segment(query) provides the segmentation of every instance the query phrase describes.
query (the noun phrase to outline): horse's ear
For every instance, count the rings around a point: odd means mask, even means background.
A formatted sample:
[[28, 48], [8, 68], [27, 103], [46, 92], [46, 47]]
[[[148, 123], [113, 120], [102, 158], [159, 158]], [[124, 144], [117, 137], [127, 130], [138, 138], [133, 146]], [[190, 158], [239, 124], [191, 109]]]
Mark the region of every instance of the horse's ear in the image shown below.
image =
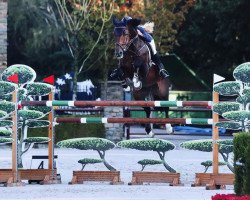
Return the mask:
[[120, 22], [116, 16], [114, 14], [112, 17], [112, 21], [114, 25], [115, 26], [119, 26]]
[[132, 19], [127, 23], [129, 23], [134, 27], [135, 27], [141, 24], [141, 20], [136, 18]]

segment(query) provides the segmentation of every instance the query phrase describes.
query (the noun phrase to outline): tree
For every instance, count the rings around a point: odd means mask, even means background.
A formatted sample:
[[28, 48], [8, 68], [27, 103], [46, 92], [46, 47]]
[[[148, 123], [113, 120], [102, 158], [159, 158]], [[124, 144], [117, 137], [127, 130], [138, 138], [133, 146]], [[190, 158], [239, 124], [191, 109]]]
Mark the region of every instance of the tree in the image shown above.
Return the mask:
[[215, 72], [225, 77], [230, 80], [233, 69], [242, 62], [246, 62], [250, 59], [249, 55], [250, 43], [248, 39], [250, 28], [248, 25], [249, 19], [249, 15], [247, 15], [250, 2], [246, 0], [230, 0], [226, 1], [208, 0], [197, 0], [195, 5], [186, 16], [186, 20], [181, 29], [178, 35], [179, 44], [175, 46], [175, 52], [195, 71], [207, 82], [212, 82], [212, 74]]
[[106, 151], [114, 148], [115, 146], [115, 144], [109, 140], [101, 138], [98, 138], [89, 137], [85, 138], [77, 138], [65, 140], [61, 141], [57, 143], [58, 146], [64, 148], [73, 148], [81, 150], [93, 150], [97, 151], [101, 159], [93, 159], [85, 158], [78, 161], [79, 164], [80, 162], [83, 166], [82, 169], [84, 168], [86, 164], [90, 164], [103, 162], [104, 165], [111, 171], [116, 171], [116, 169], [109, 164], [105, 159]]
[[[149, 139], [135, 139], [123, 141], [120, 142], [116, 145], [125, 148], [129, 148], [138, 150], [147, 151], [156, 151], [159, 156], [162, 163], [167, 170], [174, 173], [177, 172], [170, 166], [169, 166], [165, 160], [165, 156], [166, 152], [174, 149], [175, 147], [175, 145], [168, 141], [159, 139], [151, 138]], [[147, 160], [145, 161], [141, 161], [140, 164], [143, 163], [142, 165], [155, 163], [156, 165], [156, 161], [154, 160]]]
[[[191, 150], [196, 150], [204, 152], [212, 152], [213, 150], [213, 141], [209, 139], [205, 139], [207, 140], [195, 140], [184, 142], [179, 145], [183, 148], [185, 148]], [[219, 152], [223, 158], [229, 169], [233, 172], [234, 172], [234, 168], [232, 164], [229, 161], [229, 154], [233, 152], [233, 140], [229, 140], [220, 140], [218, 141], [219, 147]]]
[[[1, 76], [2, 80], [4, 80], [0, 82], [0, 93], [3, 95], [0, 95], [1, 100], [0, 103], [0, 111], [5, 111], [8, 115], [4, 118], [8, 118], [11, 113], [15, 110], [15, 103], [7, 101], [11, 95], [10, 95], [17, 87], [18, 93], [18, 101], [24, 100], [29, 101], [33, 99], [29, 96], [40, 96], [47, 95], [52, 90], [52, 86], [44, 83], [34, 82], [36, 75], [34, 70], [28, 66], [24, 65], [13, 65], [4, 70]], [[36, 143], [47, 143], [50, 139], [47, 137], [28, 137], [28, 128], [46, 127], [49, 126], [49, 121], [40, 119], [50, 112], [50, 108], [46, 107], [26, 106], [17, 112], [18, 122], [18, 160], [17, 160], [19, 169], [23, 167], [22, 160], [22, 155], [26, 153]], [[13, 124], [9, 119], [7, 120], [0, 120], [0, 125], [8, 131]], [[18, 86], [8, 82], [8, 77], [15, 74], [19, 75], [18, 76]], [[11, 140], [2, 139], [0, 143], [9, 143]], [[3, 91], [5, 94], [1, 93]]]
[[[194, 2], [193, 0], [186, 0], [188, 1], [178, 0], [166, 1], [160, 0], [156, 1], [150, 0], [140, 0], [138, 1], [129, 1], [131, 2], [126, 4], [122, 4], [128, 7], [120, 12], [124, 15], [125, 13], [131, 16], [141, 18], [143, 19], [143, 22], [151, 21], [155, 23], [154, 34], [153, 32], [155, 41], [160, 53], [165, 55], [167, 53], [172, 51], [174, 46], [177, 42], [177, 38], [176, 38], [178, 31], [185, 20], [185, 14], [188, 12], [189, 8], [193, 6]], [[117, 1], [120, 2], [122, 1]]]
[[250, 127], [250, 114], [249, 110], [250, 96], [250, 86], [249, 88], [250, 80], [250, 63], [248, 62], [242, 64], [235, 68], [233, 75], [236, 81], [227, 81], [215, 84], [214, 87], [214, 91], [219, 93], [220, 95], [229, 96], [236, 96], [237, 94], [236, 102], [219, 102], [213, 106], [213, 111], [217, 113], [230, 121], [226, 122], [220, 122], [216, 124], [216, 126], [235, 130], [240, 129], [243, 131], [247, 132]]
[[[67, 45], [73, 61], [72, 65], [73, 65], [74, 76], [73, 81], [73, 99], [76, 99], [77, 85], [77, 77], [83, 70], [87, 70], [85, 65], [100, 41], [105, 25], [110, 19], [112, 15], [114, 6], [114, 0], [103, 1], [105, 0], [100, 1], [84, 0], [77, 1], [65, 0], [53, 0], [56, 4], [58, 12], [59, 12], [60, 20], [63, 26], [65, 33], [64, 39]], [[84, 37], [81, 38], [80, 32], [84, 30]], [[85, 45], [81, 45], [80, 41], [85, 41]]]
[[34, 68], [40, 77], [44, 77], [45, 75], [52, 74], [59, 75], [60, 70], [58, 70], [59, 66], [63, 70], [71, 70], [66, 68], [70, 66], [71, 57], [63, 40], [64, 33], [59, 22], [57, 20], [57, 14], [54, 10], [53, 0], [13, 0], [8, 2], [8, 65], [19, 63], [22, 63], [31, 66], [36, 66]]

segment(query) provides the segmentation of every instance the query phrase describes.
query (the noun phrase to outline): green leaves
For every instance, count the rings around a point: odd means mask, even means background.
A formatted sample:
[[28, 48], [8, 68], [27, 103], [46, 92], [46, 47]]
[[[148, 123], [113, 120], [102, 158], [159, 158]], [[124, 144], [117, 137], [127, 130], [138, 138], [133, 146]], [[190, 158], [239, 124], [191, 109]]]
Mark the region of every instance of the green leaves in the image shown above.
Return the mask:
[[39, 111], [29, 110], [19, 110], [18, 113], [18, 117], [22, 120], [37, 119], [41, 118], [45, 115], [43, 113]]
[[50, 124], [50, 122], [46, 120], [30, 120], [32, 121], [28, 121], [26, 125], [30, 128], [35, 128], [48, 127]]
[[4, 129], [0, 129], [0, 136], [8, 137], [11, 136], [12, 132], [11, 130]]
[[102, 159], [88, 158], [83, 158], [85, 159], [80, 159], [78, 162], [78, 163], [83, 164], [92, 164], [101, 163], [104, 161]]
[[222, 82], [215, 85], [214, 86], [213, 90], [216, 92], [217, 92], [221, 95], [230, 96], [239, 95], [240, 91], [240, 83], [235, 81], [224, 81], [226, 82]]
[[4, 118], [8, 116], [7, 112], [3, 111], [0, 110], [0, 119]]
[[235, 68], [234, 73], [233, 71], [233, 75], [235, 79], [244, 83], [250, 83], [250, 62], [245, 62], [247, 63], [244, 63]]
[[[183, 148], [185, 148], [191, 150], [196, 150], [206, 152], [212, 152], [213, 148], [213, 141], [211, 140], [194, 140], [190, 141], [184, 142], [179, 145]], [[229, 139], [227, 140], [220, 140], [218, 141], [219, 147], [219, 152], [222, 153], [229, 153], [233, 151], [233, 145], [232, 147], [233, 141]]]
[[27, 84], [26, 88], [28, 92], [28, 95], [39, 96], [44, 96], [49, 94], [52, 90], [52, 87], [54, 86], [45, 83], [41, 83], [35, 82], [37, 83], [31, 83]]
[[222, 115], [224, 118], [237, 121], [249, 121], [250, 117], [250, 112], [248, 111], [229, 111], [231, 112], [227, 112]]
[[0, 120], [0, 127], [9, 127], [13, 126], [13, 122], [9, 120]]
[[115, 144], [112, 142], [106, 139], [100, 138], [89, 137], [87, 138], [77, 138], [61, 141], [56, 144], [60, 147], [69, 148], [73, 148], [83, 150], [91, 150], [104, 151], [112, 149], [115, 147]]
[[220, 122], [216, 123], [216, 126], [222, 128], [236, 130], [240, 130], [241, 128], [241, 124], [237, 122], [231, 121], [229, 122]]
[[164, 152], [175, 149], [175, 145], [168, 141], [154, 138], [149, 138], [145, 139], [134, 139], [122, 141], [117, 144], [117, 145], [121, 147], [135, 149], [145, 151], [151, 151]]
[[47, 143], [51, 140], [47, 137], [29, 137], [25, 139], [24, 138], [24, 142], [29, 143], [37, 143], [42, 144], [43, 143]]
[[220, 102], [213, 105], [213, 111], [219, 114], [220, 115], [221, 115], [226, 112], [231, 111], [239, 111], [241, 107], [241, 104], [236, 102]]
[[0, 144], [5, 144], [12, 143], [13, 139], [12, 141], [12, 138], [0, 138]]
[[10, 113], [14, 111], [15, 109], [15, 104], [11, 102], [5, 101], [0, 101], [0, 110], [4, 111], [9, 114]]
[[138, 164], [145, 165], [154, 165], [163, 164], [163, 161], [161, 160], [145, 159], [138, 161]]
[[16, 84], [10, 82], [4, 81], [0, 81], [0, 98], [1, 100], [3, 95], [4, 97], [4, 95], [12, 93], [15, 89], [16, 88]]
[[12, 65], [7, 68], [7, 70], [6, 68], [2, 74], [2, 80], [7, 81], [8, 81], [7, 78], [12, 75], [17, 74], [18, 74], [19, 85], [20, 84], [22, 85], [34, 81], [36, 77], [36, 72], [30, 67], [26, 65], [16, 64], [17, 65]]

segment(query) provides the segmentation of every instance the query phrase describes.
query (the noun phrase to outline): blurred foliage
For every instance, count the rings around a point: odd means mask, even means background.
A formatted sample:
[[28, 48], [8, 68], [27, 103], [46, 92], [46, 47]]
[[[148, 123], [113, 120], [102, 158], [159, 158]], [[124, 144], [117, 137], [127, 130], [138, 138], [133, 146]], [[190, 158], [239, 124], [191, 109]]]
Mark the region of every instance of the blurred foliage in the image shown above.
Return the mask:
[[236, 134], [235, 133], [234, 142], [234, 154], [235, 174], [234, 190], [236, 194], [237, 195], [241, 196], [244, 195], [250, 195], [250, 133], [241, 132]]
[[183, 60], [186, 63], [196, 72], [200, 75], [202, 79], [208, 82], [212, 82], [212, 77], [213, 73], [217, 73], [230, 80], [232, 79], [232, 70], [239, 64], [250, 60], [250, 43], [249, 39], [250, 27], [249, 25], [250, 15], [248, 15], [250, 3], [248, 0], [229, 0], [225, 1], [211, 0], [198, 0], [190, 10], [186, 17], [186, 20], [179, 33], [178, 36], [179, 45], [175, 46], [175, 51]]

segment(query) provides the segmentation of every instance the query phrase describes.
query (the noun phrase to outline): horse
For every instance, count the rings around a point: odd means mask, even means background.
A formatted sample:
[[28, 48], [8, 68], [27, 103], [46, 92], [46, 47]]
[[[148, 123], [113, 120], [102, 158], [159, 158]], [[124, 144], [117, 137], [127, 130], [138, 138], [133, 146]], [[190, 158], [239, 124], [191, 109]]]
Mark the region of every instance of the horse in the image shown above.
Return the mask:
[[[151, 53], [149, 47], [142, 37], [138, 35], [137, 27], [141, 22], [137, 19], [133, 19], [129, 20], [126, 27], [123, 22], [118, 20], [115, 16], [112, 20], [114, 25], [115, 47], [115, 55], [119, 62], [119, 67], [122, 72], [122, 79], [126, 81], [126, 84], [132, 88], [132, 95], [135, 100], [149, 100], [153, 101], [168, 100], [169, 96], [169, 89], [171, 85], [169, 79], [164, 79], [160, 77], [158, 68], [151, 60]], [[145, 129], [146, 133], [152, 137], [155, 137], [150, 124], [146, 124]], [[169, 107], [159, 107], [154, 110], [165, 112], [167, 118]], [[151, 112], [151, 107], [143, 107], [147, 118], [150, 118]], [[133, 78], [137, 75], [141, 83], [138, 88], [138, 83], [133, 84]], [[170, 124], [166, 124], [166, 129], [168, 133], [172, 132], [172, 128]]]

